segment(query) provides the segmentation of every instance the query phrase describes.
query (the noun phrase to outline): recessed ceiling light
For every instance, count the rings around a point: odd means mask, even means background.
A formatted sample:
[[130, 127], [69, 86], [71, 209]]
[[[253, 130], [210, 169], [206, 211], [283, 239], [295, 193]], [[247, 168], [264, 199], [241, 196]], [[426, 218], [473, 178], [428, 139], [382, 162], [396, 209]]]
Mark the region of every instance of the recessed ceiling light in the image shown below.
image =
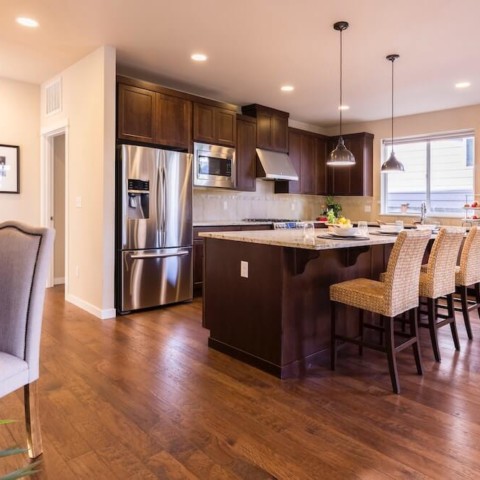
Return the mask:
[[294, 86], [290, 85], [284, 85], [281, 87], [281, 91], [288, 92], [290, 92], [294, 90]]
[[351, 108], [347, 105], [340, 105], [338, 108], [338, 110], [342, 110], [343, 111], [348, 110]]
[[34, 28], [39, 26], [39, 23], [35, 20], [30, 18], [24, 17], [18, 17], [17, 19], [16, 17], [17, 24], [18, 23], [23, 26], [27, 27]]
[[207, 55], [200, 53], [196, 53], [191, 55], [191, 59], [198, 62], [203, 62], [207, 60]]
[[465, 82], [459, 82], [455, 84], [455, 87], [459, 89], [467, 88], [471, 86], [471, 83], [467, 81], [463, 81]]

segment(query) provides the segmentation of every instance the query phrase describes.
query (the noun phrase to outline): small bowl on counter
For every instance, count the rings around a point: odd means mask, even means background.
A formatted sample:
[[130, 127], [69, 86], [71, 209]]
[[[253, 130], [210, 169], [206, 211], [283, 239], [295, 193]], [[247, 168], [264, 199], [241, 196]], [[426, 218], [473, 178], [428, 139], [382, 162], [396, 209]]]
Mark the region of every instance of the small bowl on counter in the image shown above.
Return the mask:
[[334, 235], [348, 237], [354, 236], [358, 233], [358, 229], [355, 227], [349, 226], [351, 227], [347, 227], [336, 225], [332, 225], [328, 227], [330, 233]]

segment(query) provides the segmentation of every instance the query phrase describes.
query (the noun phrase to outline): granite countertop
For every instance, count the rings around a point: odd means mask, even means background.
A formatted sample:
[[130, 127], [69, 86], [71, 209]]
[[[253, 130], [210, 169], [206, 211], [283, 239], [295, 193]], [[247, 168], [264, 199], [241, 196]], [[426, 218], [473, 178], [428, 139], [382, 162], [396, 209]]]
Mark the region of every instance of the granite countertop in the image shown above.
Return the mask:
[[295, 248], [300, 248], [312, 250], [321, 250], [343, 248], [349, 248], [357, 246], [364, 246], [395, 243], [396, 235], [375, 235], [371, 233], [368, 239], [357, 239], [353, 240], [329, 238], [325, 229], [315, 229], [315, 238], [310, 240], [304, 238], [302, 229], [291, 229], [289, 230], [272, 230], [225, 232], [210, 232], [200, 233], [201, 237], [260, 244], [267, 245], [271, 245]]
[[193, 221], [193, 227], [200, 227], [223, 226], [238, 226], [259, 225], [272, 225], [273, 221], [251, 221], [237, 220], [239, 221], [231, 220], [218, 220], [214, 221]]

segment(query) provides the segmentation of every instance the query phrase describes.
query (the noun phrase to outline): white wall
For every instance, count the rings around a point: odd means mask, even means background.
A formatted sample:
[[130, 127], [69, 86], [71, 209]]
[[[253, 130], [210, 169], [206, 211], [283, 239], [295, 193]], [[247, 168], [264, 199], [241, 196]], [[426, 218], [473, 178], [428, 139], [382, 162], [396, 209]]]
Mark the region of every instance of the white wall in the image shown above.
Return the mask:
[[[115, 49], [111, 47], [102, 47], [59, 74], [62, 84], [63, 106], [61, 113], [49, 116], [43, 114], [45, 102], [42, 87], [42, 107], [41, 124], [42, 132], [55, 129], [59, 124], [68, 123], [67, 146], [66, 201], [67, 230], [66, 241], [68, 255], [66, 277], [66, 299], [89, 311], [100, 318], [107, 318], [115, 315], [114, 308], [114, 183], [115, 135]], [[76, 207], [79, 201], [82, 207]]]
[[20, 162], [20, 194], [14, 194], [0, 193], [0, 221], [15, 220], [34, 225], [40, 225], [40, 136], [40, 89], [37, 85], [0, 78], [0, 144], [13, 145], [19, 146]]

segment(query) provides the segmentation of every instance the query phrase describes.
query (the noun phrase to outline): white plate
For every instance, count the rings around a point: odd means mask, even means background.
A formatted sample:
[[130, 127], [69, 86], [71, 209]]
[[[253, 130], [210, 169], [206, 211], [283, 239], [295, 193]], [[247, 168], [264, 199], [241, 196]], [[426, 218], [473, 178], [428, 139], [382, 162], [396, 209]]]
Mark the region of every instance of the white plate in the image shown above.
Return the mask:
[[396, 229], [398, 228], [380, 228], [378, 231], [379, 233], [384, 234], [398, 234], [402, 229], [403, 228]]
[[334, 240], [338, 239], [349, 240], [368, 240], [371, 238], [364, 236], [356, 235], [350, 236], [346, 236], [336, 235], [333, 233], [326, 233], [328, 234], [316, 236], [318, 237], [316, 238], [330, 239], [334, 239]]

